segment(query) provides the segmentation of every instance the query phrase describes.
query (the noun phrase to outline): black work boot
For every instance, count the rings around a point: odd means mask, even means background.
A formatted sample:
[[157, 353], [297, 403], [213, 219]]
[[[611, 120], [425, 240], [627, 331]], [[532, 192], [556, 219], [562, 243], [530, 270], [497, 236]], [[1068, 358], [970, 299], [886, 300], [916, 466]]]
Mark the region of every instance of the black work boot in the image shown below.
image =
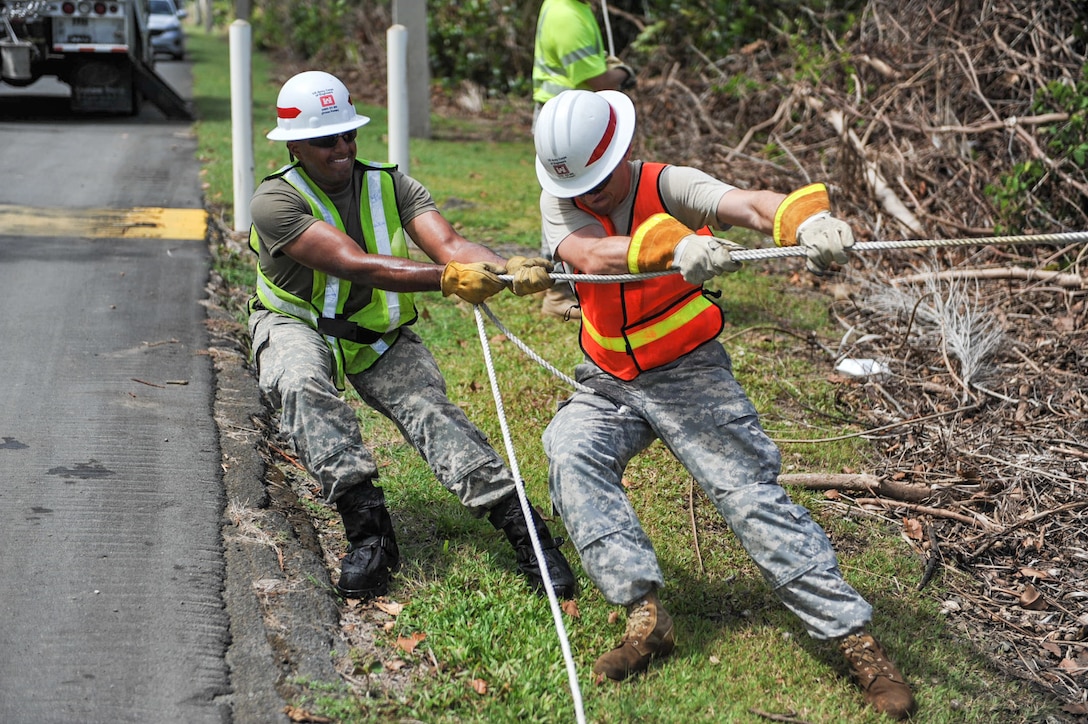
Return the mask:
[[341, 574], [336, 587], [341, 595], [364, 600], [387, 594], [390, 575], [399, 563], [399, 550], [396, 543], [391, 518], [385, 505], [383, 490], [368, 483], [350, 489], [336, 501], [336, 507], [343, 520], [346, 536], [351, 545], [348, 552], [341, 560]]
[[[515, 551], [519, 571], [527, 578], [531, 588], [539, 594], [545, 593], [544, 582], [532, 544], [530, 533], [523, 514], [518, 496], [514, 494], [504, 499], [491, 509], [488, 519], [494, 527], [504, 532]], [[557, 597], [561, 599], [572, 599], [576, 595], [577, 587], [575, 579], [567, 561], [559, 549], [564, 539], [552, 537], [546, 525], [535, 508], [530, 506], [534, 527], [543, 553], [548, 574]]]

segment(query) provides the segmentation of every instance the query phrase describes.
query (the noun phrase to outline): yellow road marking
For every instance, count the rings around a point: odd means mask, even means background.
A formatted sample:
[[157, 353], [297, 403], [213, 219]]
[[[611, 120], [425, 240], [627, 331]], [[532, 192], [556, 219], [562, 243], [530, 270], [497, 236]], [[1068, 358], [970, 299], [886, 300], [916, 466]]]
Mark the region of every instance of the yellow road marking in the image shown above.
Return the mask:
[[207, 212], [203, 209], [180, 209], [145, 207], [126, 209], [77, 209], [21, 206], [0, 204], [0, 234], [14, 236], [68, 236], [84, 238], [129, 238], [152, 239], [201, 240], [207, 236]]

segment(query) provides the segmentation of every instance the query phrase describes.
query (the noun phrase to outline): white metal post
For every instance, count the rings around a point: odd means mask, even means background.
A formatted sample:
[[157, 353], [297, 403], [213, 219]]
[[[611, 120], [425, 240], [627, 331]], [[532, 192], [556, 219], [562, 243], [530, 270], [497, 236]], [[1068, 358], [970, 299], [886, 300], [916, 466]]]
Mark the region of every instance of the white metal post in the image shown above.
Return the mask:
[[387, 56], [388, 131], [389, 161], [396, 164], [403, 173], [409, 174], [409, 124], [407, 76], [407, 30], [404, 25], [394, 24], [387, 32]]
[[247, 231], [251, 223], [249, 204], [254, 191], [254, 164], [252, 114], [251, 45], [251, 25], [243, 20], [235, 20], [229, 28], [229, 44], [231, 87], [232, 152], [233, 169], [234, 231]]

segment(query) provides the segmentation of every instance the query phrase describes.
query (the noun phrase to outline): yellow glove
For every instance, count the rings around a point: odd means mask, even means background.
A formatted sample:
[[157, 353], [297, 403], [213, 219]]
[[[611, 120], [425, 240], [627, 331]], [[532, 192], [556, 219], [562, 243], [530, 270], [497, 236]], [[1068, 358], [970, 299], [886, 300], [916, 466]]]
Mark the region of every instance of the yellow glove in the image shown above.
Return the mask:
[[627, 74], [627, 78], [620, 86], [620, 90], [627, 90], [636, 86], [637, 82], [635, 70], [625, 63], [619, 58], [613, 55], [606, 56], [606, 66], [607, 70], [612, 70], [618, 68], [622, 70]]
[[555, 268], [552, 262], [542, 257], [527, 258], [523, 256], [513, 256], [506, 263], [506, 273], [513, 276], [512, 285], [512, 292], [519, 296], [529, 295], [551, 288], [555, 283], [549, 273]]
[[451, 261], [444, 268], [441, 280], [441, 290], [444, 296], [455, 295], [472, 304], [479, 304], [502, 290], [506, 287], [497, 276], [505, 271], [501, 265], [489, 262], [460, 263]]

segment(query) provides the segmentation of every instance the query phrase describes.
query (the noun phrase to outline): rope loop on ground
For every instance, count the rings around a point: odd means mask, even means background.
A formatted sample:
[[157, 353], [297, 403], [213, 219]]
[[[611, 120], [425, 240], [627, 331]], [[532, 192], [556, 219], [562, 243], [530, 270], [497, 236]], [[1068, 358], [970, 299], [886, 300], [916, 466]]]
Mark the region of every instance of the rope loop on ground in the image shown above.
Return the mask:
[[[486, 305], [474, 305], [474, 311], [486, 366], [489, 378], [511, 470], [522, 511], [526, 521], [532, 521], [529, 503], [517, 460], [492, 359], [481, 308], [485, 309], [490, 317], [498, 323]], [[533, 549], [537, 559], [565, 662], [578, 724], [585, 724], [585, 717], [576, 668], [572, 656], [568, 637], [562, 618], [562, 612], [546, 565], [542, 548], [534, 525], [527, 524]]]

